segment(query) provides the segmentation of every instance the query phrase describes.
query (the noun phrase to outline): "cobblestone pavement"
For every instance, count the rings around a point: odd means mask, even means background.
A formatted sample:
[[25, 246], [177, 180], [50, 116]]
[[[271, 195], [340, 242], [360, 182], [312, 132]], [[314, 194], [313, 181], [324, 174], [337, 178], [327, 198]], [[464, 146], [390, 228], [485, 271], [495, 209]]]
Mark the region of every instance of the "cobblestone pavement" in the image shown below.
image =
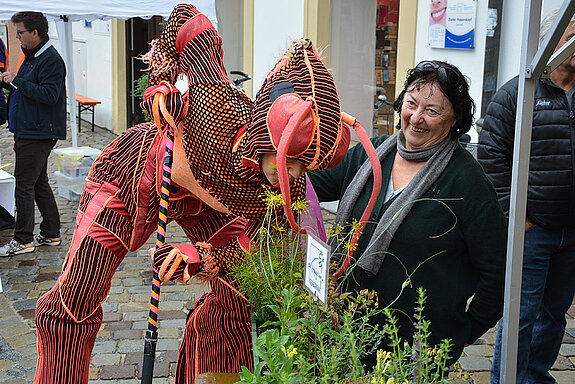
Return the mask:
[[[53, 173], [57, 168], [56, 156], [52, 155], [49, 164], [49, 173], [61, 214], [63, 242], [61, 246], [39, 248], [36, 252], [12, 257], [0, 257], [0, 275], [4, 292], [0, 294], [0, 384], [27, 384], [33, 382], [37, 356], [34, 310], [37, 298], [50, 289], [56, 281], [73, 233], [77, 202], [71, 202], [57, 195], [57, 186]], [[154, 237], [138, 251], [128, 254], [114, 276], [109, 296], [103, 305], [104, 321], [98, 334], [90, 365], [90, 383], [114, 383], [127, 384], [138, 383], [143, 353], [143, 335], [146, 329], [151, 285], [151, 264], [146, 250], [154, 245]], [[154, 383], [160, 384], [173, 382], [178, 348], [183, 331], [187, 312], [204, 290], [199, 283], [192, 281], [186, 286], [179, 284], [168, 284], [161, 287], [159, 335]], [[470, 373], [474, 383], [489, 383], [489, 370], [495, 337], [494, 330], [490, 330], [473, 345], [466, 348], [460, 360], [462, 367]], [[561, 351], [552, 373], [559, 383], [575, 383], [575, 308], [571, 308], [567, 322], [567, 329]], [[96, 127], [93, 133], [86, 124], [78, 137], [78, 145], [101, 149], [116, 136], [109, 131]], [[5, 127], [0, 127], [0, 152], [3, 164], [14, 161], [12, 136]], [[175, 223], [167, 227], [167, 242], [185, 242], [184, 234]], [[11, 239], [12, 230], [0, 231], [0, 246]], [[71, 140], [58, 142], [57, 148], [71, 147]], [[3, 169], [13, 174], [14, 165], [9, 165]], [[37, 213], [37, 223], [41, 220]], [[325, 219], [333, 219], [333, 214]]]

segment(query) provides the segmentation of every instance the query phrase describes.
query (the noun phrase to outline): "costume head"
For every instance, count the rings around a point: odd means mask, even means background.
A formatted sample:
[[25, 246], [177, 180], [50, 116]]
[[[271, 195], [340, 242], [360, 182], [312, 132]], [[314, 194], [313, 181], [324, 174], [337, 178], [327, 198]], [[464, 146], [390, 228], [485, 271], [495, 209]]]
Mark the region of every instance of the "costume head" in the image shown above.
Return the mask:
[[308, 170], [327, 168], [336, 164], [342, 159], [349, 146], [349, 129], [341, 123], [341, 112], [337, 92], [333, 78], [321, 61], [310, 40], [308, 38], [294, 41], [266, 78], [255, 99], [252, 121], [248, 130], [248, 140], [242, 161], [244, 165], [259, 169], [259, 162], [262, 154], [268, 152], [280, 152], [280, 144], [286, 145], [285, 155], [302, 161]]
[[[253, 103], [245, 94], [231, 86], [223, 65], [222, 41], [208, 19], [189, 4], [179, 4], [173, 12], [159, 40], [153, 43], [152, 49], [145, 57], [150, 66], [150, 88], [145, 95], [143, 105], [148, 111], [162, 112], [153, 114], [157, 125], [173, 122], [183, 130], [183, 144], [192, 172], [202, 187], [213, 192], [220, 198], [225, 194], [238, 194], [238, 188], [234, 190], [223, 184], [235, 177], [257, 181], [255, 186], [259, 188], [263, 177], [260, 167], [260, 160], [263, 153], [277, 152], [278, 175], [284, 200], [289, 208], [290, 193], [286, 167], [286, 158], [297, 159], [305, 165], [307, 170], [321, 169], [336, 165], [344, 157], [349, 145], [349, 128], [342, 123], [338, 96], [333, 79], [319, 58], [309, 39], [295, 40], [266, 78]], [[171, 84], [181, 72], [187, 75], [190, 95], [168, 97], [168, 93], [180, 95]], [[233, 159], [239, 159], [236, 169], [229, 171]], [[211, 151], [198, 159], [199, 152], [207, 148]], [[180, 115], [166, 116], [173, 112], [180, 111]], [[181, 103], [187, 104], [189, 108], [182, 108]], [[154, 107], [156, 98], [160, 105]], [[220, 150], [217, 156], [214, 149]]]

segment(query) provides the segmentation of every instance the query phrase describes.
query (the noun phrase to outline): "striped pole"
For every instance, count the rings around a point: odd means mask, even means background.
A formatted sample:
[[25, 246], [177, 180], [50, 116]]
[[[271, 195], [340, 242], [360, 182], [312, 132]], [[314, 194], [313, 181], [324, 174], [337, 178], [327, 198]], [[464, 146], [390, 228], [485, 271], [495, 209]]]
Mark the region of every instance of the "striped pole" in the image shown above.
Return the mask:
[[[158, 312], [160, 289], [160, 283], [158, 275], [158, 271], [154, 268], [150, 305], [148, 329], [145, 336], [144, 358], [142, 369], [142, 384], [151, 384], [153, 379], [153, 372], [157, 339], [157, 328]], [[167, 137], [161, 188], [160, 204], [156, 244], [156, 249], [162, 246], [165, 242], [168, 208], [168, 202], [170, 191], [172, 161], [173, 159], [174, 136], [171, 129], [167, 127]]]

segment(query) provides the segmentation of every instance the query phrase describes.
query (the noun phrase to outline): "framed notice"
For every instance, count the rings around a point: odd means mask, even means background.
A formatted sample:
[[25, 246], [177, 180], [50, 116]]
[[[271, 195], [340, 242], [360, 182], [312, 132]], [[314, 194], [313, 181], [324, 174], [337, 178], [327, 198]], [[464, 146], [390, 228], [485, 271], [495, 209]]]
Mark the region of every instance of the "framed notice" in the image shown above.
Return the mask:
[[430, 0], [429, 34], [429, 38], [428, 42], [431, 47], [438, 48], [469, 49], [474, 49], [474, 38], [477, 0]]
[[327, 306], [327, 299], [329, 275], [329, 265], [330, 257], [329, 246], [315, 236], [308, 233], [307, 238], [307, 247], [304, 276], [304, 288], [313, 296], [325, 307]]

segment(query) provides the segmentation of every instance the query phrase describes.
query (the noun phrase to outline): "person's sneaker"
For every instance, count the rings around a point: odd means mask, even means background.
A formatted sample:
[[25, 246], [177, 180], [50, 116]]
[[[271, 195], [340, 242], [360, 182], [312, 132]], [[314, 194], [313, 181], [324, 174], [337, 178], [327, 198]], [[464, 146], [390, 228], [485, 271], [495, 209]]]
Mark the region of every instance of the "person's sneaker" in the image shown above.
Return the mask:
[[12, 256], [20, 254], [33, 252], [35, 251], [35, 247], [34, 243], [22, 244], [17, 241], [13, 239], [11, 241], [0, 248], [0, 256]]
[[56, 238], [49, 238], [45, 237], [39, 233], [34, 236], [34, 242], [35, 246], [42, 246], [46, 245], [51, 246], [57, 246], [61, 244], [61, 239], [60, 237]]

